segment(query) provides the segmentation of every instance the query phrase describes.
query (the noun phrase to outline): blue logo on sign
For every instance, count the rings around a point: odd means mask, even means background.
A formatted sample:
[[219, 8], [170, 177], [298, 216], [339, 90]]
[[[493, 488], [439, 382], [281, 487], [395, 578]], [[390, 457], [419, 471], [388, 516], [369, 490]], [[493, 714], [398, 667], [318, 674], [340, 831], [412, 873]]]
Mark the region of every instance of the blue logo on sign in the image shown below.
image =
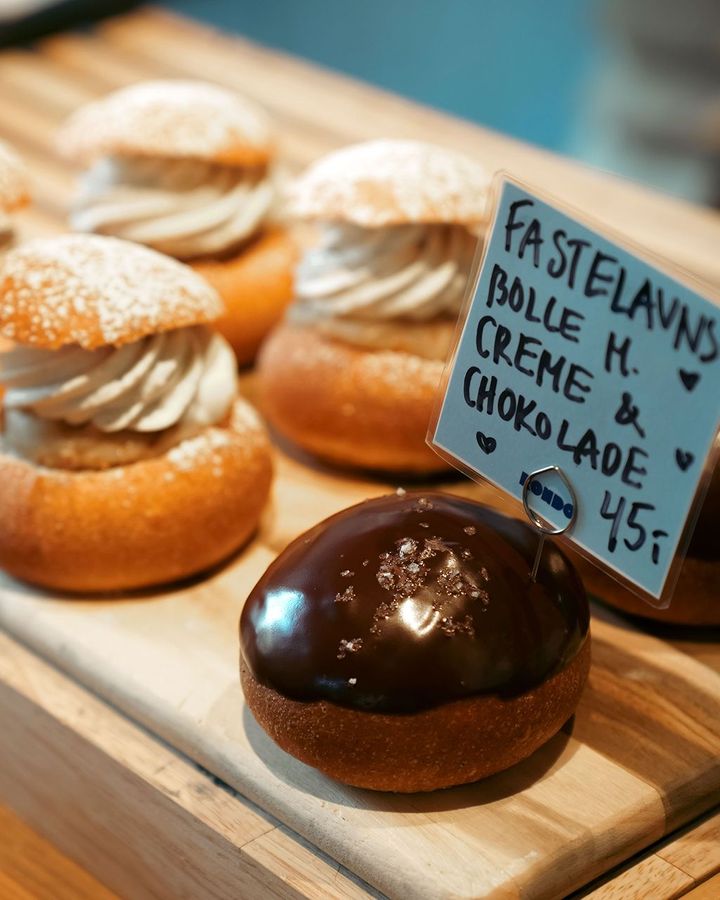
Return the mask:
[[[567, 501], [554, 491], [542, 483], [539, 479], [536, 478], [531, 482], [529, 490], [532, 493], [550, 506], [555, 511], [562, 511], [563, 515], [569, 520], [573, 519], [574, 508], [572, 502]], [[527, 472], [523, 471], [518, 482], [522, 487], [529, 476]]]

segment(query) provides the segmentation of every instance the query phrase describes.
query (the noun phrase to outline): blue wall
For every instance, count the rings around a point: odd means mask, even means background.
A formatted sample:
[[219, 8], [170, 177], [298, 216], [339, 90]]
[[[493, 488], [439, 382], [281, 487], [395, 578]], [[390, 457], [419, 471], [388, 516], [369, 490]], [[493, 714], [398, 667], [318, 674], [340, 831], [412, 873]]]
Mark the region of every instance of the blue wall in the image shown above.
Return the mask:
[[526, 140], [560, 151], [569, 151], [579, 95], [592, 64], [594, 51], [590, 0], [334, 0], [170, 0], [164, 5], [273, 47], [294, 53]]

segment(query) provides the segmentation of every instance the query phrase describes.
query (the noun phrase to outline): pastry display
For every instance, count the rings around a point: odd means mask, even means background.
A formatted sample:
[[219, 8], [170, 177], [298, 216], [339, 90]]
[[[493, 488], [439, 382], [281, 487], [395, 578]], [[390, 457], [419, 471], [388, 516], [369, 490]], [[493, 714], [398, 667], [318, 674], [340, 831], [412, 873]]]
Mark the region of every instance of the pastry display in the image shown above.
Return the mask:
[[270, 126], [263, 111], [236, 93], [211, 84], [181, 80], [144, 82], [120, 90], [77, 110], [60, 131], [57, 144], [68, 160], [88, 164], [70, 218], [74, 230], [109, 235], [137, 242], [189, 263], [219, 291], [227, 308], [215, 325], [231, 344], [240, 363], [251, 362], [262, 338], [279, 319], [291, 296], [291, 272], [296, 253], [293, 240], [276, 218], [277, 190], [273, 172], [274, 150]]
[[0, 251], [6, 249], [12, 244], [15, 233], [15, 227], [9, 214], [27, 204], [29, 200], [29, 181], [26, 169], [18, 155], [7, 143], [0, 141]]
[[110, 237], [69, 235], [32, 241], [0, 256], [0, 333], [15, 345], [0, 355], [0, 384], [4, 385], [2, 440], [0, 451], [0, 565], [14, 576], [52, 588], [77, 591], [102, 591], [135, 588], [183, 578], [217, 564], [242, 545], [254, 530], [270, 489], [271, 463], [267, 437], [253, 409], [237, 396], [235, 360], [228, 343], [206, 325], [223, 311], [219, 295], [191, 269], [152, 250]]
[[520, 762], [553, 736], [575, 711], [590, 664], [589, 612], [584, 586], [568, 560], [554, 544], [547, 543], [536, 583], [529, 578], [538, 537], [529, 527], [468, 500], [438, 493], [411, 493], [370, 500], [332, 516], [295, 540], [271, 565], [250, 594], [240, 618], [241, 677], [247, 703], [260, 725], [284, 750], [335, 779], [360, 787], [401, 792], [425, 791], [477, 780]]
[[447, 464], [426, 446], [425, 437], [440, 380], [466, 290], [478, 241], [487, 216], [488, 173], [463, 155], [420, 142], [382, 140], [347, 147], [316, 162], [292, 187], [289, 208], [294, 217], [317, 224], [318, 240], [299, 262], [295, 277], [294, 299], [285, 321], [266, 341], [259, 358], [261, 406], [277, 431], [308, 452], [334, 464], [403, 473], [429, 473], [447, 468]]
[[[644, 139], [653, 112], [673, 64], [710, 70], [719, 35], [693, 8], [676, 10], [693, 28], [694, 44], [663, 41], [661, 9], [634, 26], [617, 0], [608, 12], [624, 29], [625, 80], [605, 84], [608, 52], [582, 7], [561, 22], [553, 8], [454, 8], [285, 5], [181, 5], [208, 23], [178, 15], [181, 4], [163, 4], [104, 19], [103, 4], [72, 4], [81, 31], [55, 32], [67, 4], [34, 0], [54, 12], [9, 24], [21, 41], [0, 63], [0, 813], [9, 808], [10, 894], [111, 892], [162, 897], [437, 898], [663, 897], [715, 884], [720, 791], [720, 190], [699, 164], [720, 158], [720, 107], [705, 94], [669, 115], [651, 167], [637, 168], [628, 137]], [[625, 153], [617, 177], [554, 154], [576, 124], [588, 160], [600, 155], [583, 130], [582, 86], [593, 79], [611, 92], [645, 92], [648, 110], [605, 137]], [[13, 806], [43, 839], [17, 860]], [[422, 25], [423, 78], [408, 64]], [[334, 12], [352, 33], [344, 66]], [[651, 182], [716, 206], [710, 209], [653, 190]], [[50, 838], [81, 865], [48, 858]], [[301, 55], [309, 53], [353, 72], [335, 74]], [[248, 26], [247, 38], [228, 35], [222, 23]], [[475, 122], [513, 126], [509, 137]], [[27, 44], [28, 30], [54, 32]]]
[[595, 567], [588, 567], [586, 578], [588, 589], [607, 603], [632, 615], [677, 625], [706, 626], [720, 626], [720, 465], [714, 472], [682, 565], [669, 606], [662, 608], [654, 607], [630, 591], [621, 588], [609, 577]]

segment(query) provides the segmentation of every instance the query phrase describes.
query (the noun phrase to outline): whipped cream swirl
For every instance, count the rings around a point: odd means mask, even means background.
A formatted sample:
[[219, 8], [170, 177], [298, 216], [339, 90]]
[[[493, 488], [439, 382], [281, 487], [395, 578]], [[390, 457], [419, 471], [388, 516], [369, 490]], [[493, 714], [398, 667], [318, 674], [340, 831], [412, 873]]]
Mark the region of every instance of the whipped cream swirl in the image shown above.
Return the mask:
[[151, 335], [121, 347], [107, 346], [90, 351], [71, 344], [55, 351], [19, 345], [0, 355], [0, 382], [7, 387], [3, 401], [6, 408], [29, 410], [42, 419], [61, 421], [73, 425], [91, 424], [101, 431], [111, 433], [120, 431], [157, 432], [181, 423], [201, 427], [215, 424], [224, 417], [236, 396], [236, 367], [233, 352], [225, 340], [204, 326], [194, 326]]
[[462, 226], [425, 224], [370, 228], [341, 223], [323, 225], [319, 243], [305, 255], [296, 272], [295, 290], [297, 302], [291, 316], [297, 320], [311, 321], [330, 317], [369, 320], [395, 320], [426, 321], [440, 317], [453, 317], [459, 314], [478, 238]]
[[110, 235], [145, 245], [179, 259], [221, 254], [253, 236], [266, 218], [275, 200], [275, 186], [265, 173], [245, 168], [219, 165], [198, 160], [173, 160], [168, 158], [142, 157], [121, 158], [108, 157], [100, 159], [85, 175], [70, 219], [73, 230]]

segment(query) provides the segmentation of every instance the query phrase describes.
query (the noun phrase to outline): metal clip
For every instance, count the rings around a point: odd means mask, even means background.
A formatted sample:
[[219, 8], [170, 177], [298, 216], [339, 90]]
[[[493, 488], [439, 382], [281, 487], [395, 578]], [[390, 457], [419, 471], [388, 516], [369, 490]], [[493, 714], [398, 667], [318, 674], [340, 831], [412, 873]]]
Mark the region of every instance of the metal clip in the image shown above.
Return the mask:
[[[531, 523], [540, 534], [537, 550], [530, 575], [531, 581], [536, 581], [546, 535], [559, 535], [571, 529], [577, 519], [577, 499], [573, 488], [569, 480], [560, 467], [552, 465], [537, 469], [529, 474], [523, 485], [522, 498], [523, 506], [526, 514]], [[553, 526], [538, 514], [529, 506], [528, 497], [530, 487], [535, 478], [550, 472], [558, 473], [568, 489], [572, 500], [573, 513], [566, 525], [562, 527]]]

